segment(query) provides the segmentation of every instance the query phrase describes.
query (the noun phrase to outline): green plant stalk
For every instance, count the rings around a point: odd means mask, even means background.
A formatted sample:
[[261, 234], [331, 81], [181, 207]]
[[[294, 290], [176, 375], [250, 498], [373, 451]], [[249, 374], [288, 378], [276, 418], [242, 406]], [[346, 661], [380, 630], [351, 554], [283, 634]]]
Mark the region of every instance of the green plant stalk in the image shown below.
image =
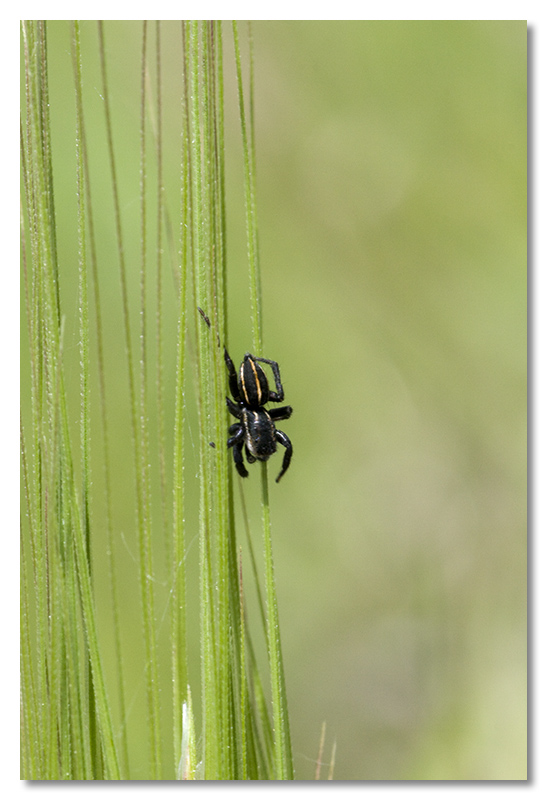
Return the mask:
[[243, 575], [241, 559], [241, 551], [239, 557], [240, 610], [240, 708], [241, 730], [241, 777], [244, 781], [248, 779], [247, 763], [247, 722], [248, 712], [247, 708], [248, 694], [248, 689], [246, 673], [245, 644], [245, 621], [244, 604], [243, 581]]
[[45, 41], [44, 26], [26, 21], [22, 26], [25, 54], [26, 121], [23, 138], [26, 146], [25, 177], [26, 203], [31, 239], [33, 311], [30, 316], [33, 335], [30, 342], [32, 363], [33, 477], [34, 508], [38, 510], [35, 523], [31, 529], [36, 535], [31, 544], [36, 602], [36, 668], [38, 675], [39, 716], [41, 736], [34, 744], [40, 751], [40, 776], [58, 776], [56, 712], [59, 706], [58, 660], [55, 645], [60, 616], [51, 615], [56, 586], [53, 582], [55, 563], [51, 558], [54, 536], [49, 525], [49, 508], [54, 496], [48, 477], [54, 474], [54, 450], [52, 432], [54, 386], [58, 380], [57, 355], [59, 350], [57, 296], [54, 286], [56, 271], [53, 266], [52, 229], [53, 225], [47, 196], [48, 188], [46, 163], [49, 153], [44, 145], [49, 138], [42, 132], [48, 113], [41, 108]]
[[[20, 599], [21, 645], [20, 663], [21, 677], [21, 730], [20, 735], [21, 751], [23, 760], [21, 778], [27, 777], [32, 780], [36, 779], [40, 773], [36, 744], [39, 740], [39, 730], [38, 725], [39, 715], [36, 682], [32, 666], [32, 649], [30, 624], [31, 612], [29, 601], [29, 582], [27, 576], [27, 568], [23, 542], [23, 531], [21, 531], [20, 542], [20, 576], [21, 588]], [[24, 493], [30, 529], [30, 541], [33, 541], [30, 487], [25, 442], [22, 427], [20, 432], [21, 450], [21, 459]]]
[[[85, 537], [81, 524], [81, 512], [78, 506], [78, 501], [75, 484], [68, 469], [72, 466], [67, 458], [67, 471], [66, 479], [72, 490], [70, 498], [72, 506], [72, 514], [75, 525], [75, 544], [80, 598], [85, 626], [85, 632], [91, 667], [92, 676], [100, 725], [102, 747], [105, 763], [107, 778], [113, 780], [120, 780], [120, 774], [109, 707], [99, 653], [91, 580], [87, 558]], [[64, 439], [68, 437], [66, 414], [63, 419]]]
[[[273, 735], [244, 613], [243, 580], [235, 539], [232, 470], [221, 444], [226, 440], [226, 371], [220, 344], [227, 341], [226, 230], [224, 194], [222, 23], [189, 23], [183, 26], [183, 39], [189, 41], [183, 114], [182, 177], [181, 260], [175, 418], [171, 618], [175, 757], [188, 748], [191, 777], [198, 777], [195, 733], [186, 663], [184, 492], [184, 400], [187, 316], [187, 257], [192, 256], [194, 301], [192, 320], [196, 328], [200, 440], [200, 585], [203, 776], [208, 779], [292, 778], [292, 765], [273, 570], [266, 471], [263, 485], [267, 626], [274, 719]], [[73, 43], [77, 117], [76, 157], [80, 327], [80, 476], [76, 478], [69, 435], [69, 411], [64, 387], [63, 328], [57, 267], [47, 92], [45, 29], [35, 26], [26, 31], [26, 61], [39, 78], [27, 92], [28, 130], [23, 133], [23, 167], [33, 270], [32, 278], [25, 281], [31, 349], [32, 445], [27, 477], [29, 543], [23, 550], [24, 586], [42, 578], [36, 600], [37, 644], [23, 649], [25, 684], [21, 689], [36, 715], [31, 724], [27, 707], [24, 726], [46, 733], [23, 753], [27, 770], [49, 779], [118, 779], [120, 775], [98, 646], [92, 581], [90, 499], [90, 362], [88, 304], [88, 273], [93, 276], [106, 468], [108, 455], [100, 313], [83, 114], [80, 27], [73, 23]], [[141, 100], [141, 283], [139, 372], [131, 350], [129, 307], [102, 26], [99, 22], [99, 47], [120, 272], [136, 482], [140, 582], [145, 644], [151, 775], [157, 779], [161, 775], [157, 655], [151, 536], [151, 482], [148, 431], [146, 316], [147, 217], [145, 140], [146, 23], [143, 32]], [[261, 355], [260, 286], [254, 184], [255, 172], [251, 94], [250, 116], [245, 117], [239, 45], [235, 44], [245, 157], [245, 188], [253, 347]], [[160, 417], [163, 413], [162, 216], [163, 212], [160, 33], [157, 22], [157, 239], [156, 284], [157, 400]], [[165, 497], [164, 417], [159, 420], [160, 479]], [[198, 303], [211, 317], [211, 330], [195, 312]], [[126, 716], [120, 672], [121, 716], [125, 732]], [[109, 481], [106, 475], [107, 515], [110, 520]], [[182, 708], [186, 714], [186, 732], [182, 724]], [[167, 511], [162, 498], [164, 528]], [[45, 654], [38, 664], [35, 651]], [[117, 573], [110, 559], [112, 578]]]
[[[35, 468], [39, 465], [39, 480], [32, 482], [35, 500], [29, 502], [30, 532], [37, 601], [36, 626], [37, 630], [36, 665], [39, 705], [46, 708], [45, 725], [40, 724], [39, 742], [33, 742], [39, 753], [38, 777], [49, 779], [91, 776], [91, 741], [88, 736], [90, 707], [85, 672], [89, 663], [93, 680], [93, 696], [96, 703], [97, 724], [108, 774], [117, 777], [117, 763], [96, 635], [85, 517], [79, 505], [70, 450], [68, 415], [64, 386], [62, 350], [63, 331], [56, 261], [55, 227], [49, 125], [46, 31], [44, 24], [24, 23], [27, 105], [24, 166], [26, 204], [31, 234], [33, 271], [32, 308], [29, 315], [33, 404], [33, 431], [40, 430], [39, 439], [33, 438]], [[82, 370], [89, 370], [89, 357], [84, 348]], [[80, 278], [80, 299], [86, 300]], [[85, 442], [87, 425], [84, 421], [83, 428]], [[79, 222], [83, 219], [80, 206]], [[79, 157], [79, 176], [82, 171]], [[84, 315], [82, 326], [87, 327]]]
[[184, 703], [182, 709], [182, 737], [181, 742], [180, 759], [176, 771], [177, 779], [182, 780], [193, 780], [198, 779], [198, 769], [195, 727], [190, 687], [187, 687], [187, 699]]
[[[104, 359], [103, 332], [98, 269], [91, 196], [89, 170], [83, 110], [82, 86], [79, 90], [80, 98], [78, 102], [80, 107], [81, 127], [80, 133], [84, 175], [85, 209], [89, 235], [88, 239], [94, 302], [96, 337], [97, 368], [99, 387], [100, 413], [102, 436], [102, 460], [104, 471], [104, 495], [106, 519], [107, 543], [108, 581], [110, 589], [110, 607], [112, 612], [118, 702], [120, 719], [125, 721], [126, 713], [125, 692], [121, 642], [118, 582], [116, 565], [114, 536], [112, 522], [112, 500], [110, 466], [109, 437]], [[120, 733], [121, 749], [121, 772], [125, 777], [128, 773], [129, 758], [128, 751], [127, 725], [122, 725]], [[81, 82], [76, 81], [77, 88]]]
[[30, 519], [35, 518], [30, 528], [31, 540], [30, 544], [35, 595], [36, 632], [37, 710], [38, 728], [44, 734], [32, 741], [38, 752], [35, 761], [40, 775], [45, 775], [47, 770], [48, 734], [51, 739], [52, 723], [51, 707], [48, 701], [48, 606], [47, 585], [48, 563], [45, 554], [47, 545], [45, 519], [44, 471], [46, 467], [43, 449], [44, 438], [42, 408], [45, 396], [43, 369], [44, 357], [42, 312], [43, 308], [41, 267], [48, 253], [42, 240], [49, 221], [41, 199], [44, 191], [42, 162], [43, 154], [39, 143], [41, 139], [38, 109], [38, 83], [37, 50], [39, 46], [34, 25], [26, 20], [22, 25], [25, 65], [26, 126], [22, 128], [24, 184], [31, 246], [31, 268], [30, 293], [32, 304], [29, 317], [31, 370], [32, 468], [31, 494], [35, 499], [35, 504], [29, 504]]
[[[22, 672], [21, 687], [23, 714], [28, 711], [27, 702], [29, 697], [33, 699], [32, 723], [36, 725], [36, 731], [46, 729], [44, 718], [47, 709], [41, 699], [45, 696], [46, 678], [45, 649], [42, 622], [46, 617], [44, 610], [45, 600], [44, 582], [45, 570], [44, 560], [41, 556], [43, 541], [42, 464], [41, 407], [42, 398], [41, 347], [37, 277], [38, 247], [35, 220], [36, 205], [30, 185], [31, 175], [27, 154], [31, 158], [30, 134], [28, 124], [25, 132], [21, 124], [21, 151], [24, 192], [29, 223], [31, 247], [31, 280], [28, 275], [24, 220], [21, 214], [21, 239], [30, 352], [31, 384], [31, 409], [32, 431], [31, 451], [33, 455], [32, 463], [28, 467], [22, 419], [21, 424], [21, 439], [26, 505], [29, 529], [28, 554], [21, 538], [21, 563], [22, 585], [34, 586], [34, 611], [36, 631], [35, 647], [37, 670], [35, 675], [33, 669], [33, 651], [29, 644], [28, 650], [22, 649], [23, 664], [27, 667]], [[27, 759], [32, 765], [34, 778], [43, 773], [45, 768], [44, 737], [35, 734], [27, 742], [29, 754]], [[30, 66], [28, 34], [23, 25], [27, 109], [26, 120], [30, 119], [30, 93], [29, 82]], [[30, 627], [29, 618], [22, 615], [22, 626]], [[31, 614], [30, 603], [25, 603], [24, 608]], [[31, 578], [26, 579], [27, 570], [31, 570]]]
[[[79, 260], [78, 298], [79, 310], [80, 368], [80, 441], [82, 480], [82, 523], [90, 572], [92, 568], [89, 509], [90, 487], [90, 431], [89, 394], [89, 361], [88, 276], [86, 245], [86, 220], [85, 209], [86, 197], [84, 177], [83, 134], [84, 125], [83, 114], [80, 34], [79, 22], [75, 21], [72, 25], [72, 41], [76, 104], [76, 130], [75, 134], [76, 150], [78, 254]], [[89, 705], [87, 717], [90, 724], [83, 727], [87, 746], [83, 751], [91, 753], [93, 763], [92, 773], [99, 777], [102, 773], [101, 755], [96, 728], [95, 703], [89, 663], [85, 664], [85, 692]]]
[[221, 342], [226, 340], [226, 266], [225, 243], [223, 111], [222, 37], [219, 23], [188, 23], [189, 65], [191, 197], [192, 217], [191, 233], [194, 275], [195, 306], [206, 309], [211, 318], [211, 329], [196, 315], [197, 322], [200, 443], [200, 563], [202, 698], [205, 778], [227, 780], [241, 778], [242, 724], [238, 688], [240, 680], [239, 587], [231, 495], [227, 459], [209, 445], [210, 440], [220, 443], [225, 439], [226, 417], [225, 401], [226, 373]]
[[[293, 779], [294, 774], [286, 693], [282, 660], [278, 613], [274, 578], [267, 469], [267, 465], [264, 461], [261, 465], [264, 547], [267, 599], [268, 646], [272, 693], [274, 731], [275, 777], [279, 780]], [[247, 234], [251, 293], [251, 319], [255, 352], [262, 354], [262, 342], [258, 248], [254, 182], [255, 176], [254, 156], [249, 143], [245, 110], [241, 61], [237, 23], [233, 21], [233, 31], [244, 160]], [[252, 99], [253, 85], [250, 89]], [[251, 80], [254, 75], [251, 68]]]
[[[155, 642], [151, 554], [150, 545], [150, 513], [147, 483], [149, 479], [147, 461], [146, 401], [145, 394], [146, 361], [144, 347], [145, 319], [141, 316], [141, 380], [140, 403], [137, 399], [132, 350], [126, 270], [113, 138], [105, 55], [103, 24], [99, 21], [99, 44], [107, 139], [110, 163], [120, 272], [126, 355], [128, 370], [129, 393], [131, 413], [131, 425], [136, 475], [137, 505], [137, 521], [139, 544], [140, 582], [146, 656], [146, 674], [150, 743], [150, 756], [152, 775], [159, 775], [159, 706], [157, 676], [157, 656]], [[145, 206], [143, 184], [144, 93], [145, 61], [143, 56], [141, 74], [141, 250], [142, 265], [145, 261], [146, 245], [144, 230]], [[143, 280], [141, 267], [141, 311], [143, 307]], [[143, 33], [143, 52], [145, 49], [145, 33]]]
[[137, 495], [138, 521], [141, 526], [140, 511], [142, 504], [142, 494], [139, 468], [140, 460], [137, 434], [138, 430], [138, 409], [136, 395], [132, 347], [132, 343], [127, 284], [127, 275], [123, 237], [116, 165], [114, 147], [105, 51], [103, 24], [100, 20], [98, 24], [99, 42], [99, 48], [106, 128], [112, 187], [119, 266], [122, 301], [122, 312], [124, 327], [124, 339], [128, 372], [128, 383], [131, 414], [131, 428], [135, 462]]
[[[203, 24], [203, 38], [207, 37], [207, 64], [204, 70], [204, 107], [211, 158], [205, 159], [204, 183], [208, 188], [210, 231], [211, 268], [209, 272], [209, 294], [213, 316], [213, 325], [219, 339], [225, 339], [225, 238], [223, 204], [224, 157], [222, 146], [222, 97], [219, 96], [223, 82], [221, 55], [222, 49], [221, 25], [212, 21]], [[229, 522], [228, 499], [228, 469], [227, 458], [216, 459], [213, 471], [218, 595], [217, 600], [220, 713], [222, 737], [221, 741], [222, 775], [227, 779], [234, 779], [237, 774], [237, 750], [234, 702], [233, 615], [234, 609], [231, 605], [232, 592], [237, 592], [237, 583], [230, 571], [230, 549], [233, 539]], [[213, 400], [215, 441], [222, 441], [225, 435], [225, 365], [220, 347], [215, 347], [213, 342], [212, 396]]]
[[266, 464], [262, 464], [262, 483], [265, 567], [266, 575], [268, 622], [268, 644], [271, 676], [274, 732], [275, 772], [277, 780], [290, 780], [294, 778], [288, 711], [282, 656], [278, 613], [274, 574], [268, 487], [268, 478]]
[[[161, 22], [156, 20], [156, 148], [157, 170], [157, 214], [156, 229], [157, 233], [156, 254], [156, 355], [157, 369], [156, 374], [157, 396], [158, 444], [161, 502], [164, 537], [168, 536], [167, 507], [165, 433], [164, 394], [163, 390], [164, 380], [163, 331], [163, 232], [164, 198], [163, 171], [163, 132], [162, 109], [162, 74], [161, 51]], [[166, 545], [166, 552], [170, 549]]]
[[150, 729], [150, 745], [151, 777], [153, 781], [161, 778], [160, 720], [159, 709], [159, 688], [155, 624], [151, 528], [150, 481], [147, 398], [146, 393], [147, 377], [146, 324], [146, 267], [147, 249], [146, 226], [147, 215], [146, 202], [146, 78], [147, 24], [146, 19], [143, 23], [141, 85], [141, 180], [140, 184], [141, 202], [141, 265], [140, 392], [140, 403], [139, 412], [140, 426], [138, 434], [140, 461], [137, 462], [141, 478], [141, 494], [142, 506], [140, 510], [141, 523], [139, 527], [140, 577], [145, 638], [147, 698]]
[[258, 241], [254, 184], [255, 169], [249, 142], [245, 109], [241, 59], [237, 21], [232, 22], [236, 67], [239, 105], [244, 161], [245, 201], [250, 290], [251, 325], [253, 337], [254, 352], [262, 355], [261, 299], [261, 294], [258, 261]]
[[[207, 449], [207, 424], [210, 416], [207, 366], [209, 362], [209, 338], [196, 321], [198, 348], [198, 401], [200, 470], [200, 635], [203, 734], [204, 746], [203, 756], [206, 779], [217, 779], [220, 760], [217, 673], [214, 646], [214, 632], [211, 555], [210, 546], [210, 475]], [[187, 25], [187, 39], [189, 50], [189, 100], [191, 192], [192, 260], [196, 301], [203, 306], [207, 296], [206, 263], [207, 254], [204, 242], [205, 215], [202, 193], [202, 144], [200, 110], [200, 84], [199, 79], [200, 49], [199, 23], [191, 20]]]
[[[41, 119], [42, 147], [44, 154], [44, 182], [46, 189], [45, 200], [50, 220], [55, 221], [55, 207], [53, 185], [53, 174], [51, 152], [51, 135], [49, 119], [49, 88], [47, 46], [47, 26], [46, 21], [37, 21], [39, 45], [39, 69], [38, 76], [40, 84], [39, 88]], [[60, 296], [56, 238], [56, 228], [54, 223], [49, 231], [53, 276], [58, 323], [61, 323], [60, 310]]]
[[250, 669], [249, 683], [251, 684], [258, 720], [252, 715], [251, 720], [253, 730], [257, 729], [259, 722], [264, 740], [264, 748], [262, 748], [259, 735], [255, 735], [257, 767], [259, 777], [273, 779], [274, 775], [274, 739], [268, 707], [256, 658], [252, 644], [247, 636], [247, 651], [249, 655]]
[[189, 132], [188, 123], [188, 97], [187, 84], [188, 66], [185, 27], [181, 24], [181, 37], [183, 64], [182, 126], [181, 165], [180, 259], [179, 314], [177, 341], [177, 359], [174, 436], [173, 479], [173, 596], [171, 621], [173, 699], [173, 714], [175, 769], [182, 750], [182, 739], [183, 699], [187, 691], [187, 675], [186, 576], [184, 525], [184, 428], [185, 407], [184, 398], [187, 313], [186, 314], [189, 210], [189, 176], [188, 153]]
[[[246, 727], [247, 739], [248, 774], [250, 779], [265, 779], [273, 775], [273, 739], [271, 725], [261, 679], [249, 631], [245, 628], [241, 633], [240, 658], [248, 663], [248, 668], [243, 674], [241, 662], [238, 667], [241, 675], [241, 683], [245, 679], [246, 689], [245, 715], [241, 721], [241, 725]], [[267, 627], [266, 614], [261, 596], [259, 575], [251, 537], [246, 509], [243, 482], [239, 481], [240, 496], [247, 543], [251, 560], [253, 579], [262, 623], [264, 638], [267, 642]], [[243, 591], [241, 568], [238, 573], [239, 591]], [[264, 741], [264, 749], [262, 745], [260, 732]], [[243, 622], [246, 615], [243, 610]], [[241, 619], [241, 608], [239, 613]]]

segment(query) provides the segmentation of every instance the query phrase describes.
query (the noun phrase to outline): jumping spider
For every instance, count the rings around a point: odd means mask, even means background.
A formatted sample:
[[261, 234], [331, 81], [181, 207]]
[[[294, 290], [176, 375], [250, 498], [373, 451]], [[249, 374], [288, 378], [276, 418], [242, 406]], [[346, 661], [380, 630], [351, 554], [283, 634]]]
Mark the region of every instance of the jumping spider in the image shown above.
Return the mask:
[[[265, 461], [276, 452], [278, 442], [286, 448], [281, 471], [277, 477], [276, 482], [280, 480], [289, 467], [292, 455], [292, 445], [286, 434], [276, 429], [275, 421], [287, 419], [292, 415], [292, 406], [285, 406], [267, 410], [263, 406], [268, 402], [282, 402], [284, 398], [284, 391], [281, 381], [278, 363], [269, 359], [259, 358], [246, 352], [238, 374], [225, 347], [224, 356], [229, 375], [229, 386], [233, 399], [227, 397], [226, 401], [229, 412], [239, 421], [229, 426], [228, 448], [232, 447], [234, 460], [237, 471], [243, 477], [248, 477], [248, 472], [244, 464], [243, 453], [244, 447], [248, 462]], [[265, 372], [258, 362], [269, 364], [273, 372], [276, 388], [275, 392], [270, 390]]]

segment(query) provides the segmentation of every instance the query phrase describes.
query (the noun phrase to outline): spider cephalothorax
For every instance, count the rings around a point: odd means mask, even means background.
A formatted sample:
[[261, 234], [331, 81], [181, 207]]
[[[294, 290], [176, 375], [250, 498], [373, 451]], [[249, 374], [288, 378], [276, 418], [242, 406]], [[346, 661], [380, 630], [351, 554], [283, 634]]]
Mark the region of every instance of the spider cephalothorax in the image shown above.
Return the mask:
[[[281, 471], [275, 481], [279, 481], [290, 465], [292, 453], [292, 445], [286, 434], [276, 429], [275, 421], [290, 418], [293, 407], [285, 406], [267, 410], [263, 406], [268, 402], [282, 402], [285, 397], [277, 362], [246, 353], [238, 374], [225, 347], [224, 355], [229, 375], [229, 386], [233, 399], [226, 398], [227, 406], [231, 414], [239, 420], [229, 427], [228, 448], [232, 447], [235, 465], [241, 477], [248, 477], [248, 472], [244, 464], [243, 453], [244, 447], [248, 462], [265, 461], [276, 452], [278, 442], [286, 448]], [[270, 390], [265, 372], [258, 362], [269, 364], [273, 372], [276, 388], [275, 392]]]

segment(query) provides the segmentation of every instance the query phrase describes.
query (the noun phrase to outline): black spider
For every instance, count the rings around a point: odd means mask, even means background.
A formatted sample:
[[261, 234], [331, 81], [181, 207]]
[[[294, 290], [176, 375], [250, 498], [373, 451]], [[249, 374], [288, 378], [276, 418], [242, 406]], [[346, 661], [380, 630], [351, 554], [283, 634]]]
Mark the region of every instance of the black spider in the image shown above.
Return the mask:
[[[244, 447], [248, 462], [265, 461], [276, 451], [278, 442], [286, 448], [281, 471], [276, 479], [277, 483], [289, 467], [292, 455], [292, 445], [286, 434], [275, 427], [275, 421], [289, 418], [292, 413], [292, 407], [284, 406], [267, 411], [263, 406], [268, 402], [282, 402], [285, 397], [277, 362], [246, 353], [238, 374], [225, 347], [224, 355], [229, 375], [229, 388], [234, 399], [226, 398], [227, 406], [231, 414], [239, 420], [229, 427], [228, 448], [233, 447], [233, 455], [236, 468], [242, 477], [248, 477], [248, 472], [244, 464], [243, 451]], [[258, 362], [269, 364], [272, 369], [277, 391], [270, 391], [266, 374]]]

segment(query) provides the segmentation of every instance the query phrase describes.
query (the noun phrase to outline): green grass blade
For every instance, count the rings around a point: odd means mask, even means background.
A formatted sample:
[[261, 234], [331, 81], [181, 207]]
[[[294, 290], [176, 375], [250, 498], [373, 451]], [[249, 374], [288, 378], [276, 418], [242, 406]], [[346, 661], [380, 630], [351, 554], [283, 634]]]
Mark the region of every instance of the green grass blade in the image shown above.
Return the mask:
[[188, 123], [188, 71], [185, 23], [181, 27], [181, 44], [183, 67], [181, 162], [181, 194], [179, 259], [180, 267], [175, 405], [173, 473], [173, 556], [172, 560], [173, 582], [171, 613], [171, 658], [173, 689], [174, 754], [176, 760], [182, 749], [182, 720], [181, 711], [188, 684], [186, 605], [186, 573], [184, 523], [185, 504], [184, 485], [184, 431], [185, 409], [184, 397], [186, 356], [188, 250], [189, 206], [189, 174], [188, 151], [189, 134]]
[[[25, 290], [28, 308], [33, 430], [31, 480], [28, 481], [29, 537], [28, 547], [23, 543], [23, 554], [30, 553], [31, 560], [23, 559], [26, 586], [31, 572], [36, 600], [36, 616], [28, 630], [35, 629], [36, 637], [26, 669], [36, 670], [31, 689], [43, 711], [37, 711], [40, 735], [30, 742], [36, 753], [27, 757], [37, 779], [101, 778], [103, 758], [108, 777], [119, 778], [115, 748], [98, 645], [89, 558], [89, 425], [87, 288], [81, 121], [81, 107], [77, 112], [77, 145], [78, 215], [80, 264], [79, 293], [80, 317], [81, 402], [80, 411], [82, 492], [79, 500], [70, 442], [68, 406], [65, 391], [63, 348], [63, 320], [58, 276], [49, 107], [47, 40], [45, 23], [23, 23], [25, 61], [26, 111], [22, 136], [26, 216], [30, 234], [32, 265], [32, 287]], [[77, 106], [80, 88], [78, 27], [74, 28]]]
[[140, 424], [137, 435], [139, 460], [137, 460], [141, 486], [141, 495], [139, 535], [140, 574], [145, 640], [146, 675], [150, 737], [151, 776], [154, 781], [161, 778], [160, 726], [159, 703], [159, 687], [154, 605], [154, 597], [151, 531], [150, 476], [148, 430], [147, 387], [147, 331], [146, 327], [147, 317], [146, 311], [147, 289], [146, 281], [147, 265], [146, 147], [146, 68], [147, 46], [147, 22], [143, 21], [141, 73], [141, 128], [140, 132], [141, 148], [141, 181], [140, 185], [141, 203], [141, 262], [140, 393], [139, 416]]
[[[274, 734], [275, 778], [279, 780], [293, 779], [294, 775], [287, 702], [282, 659], [273, 563], [267, 469], [267, 463], [261, 463], [264, 553], [266, 578], [268, 648], [272, 694]], [[253, 138], [249, 133], [244, 98], [241, 59], [237, 22], [233, 22], [233, 32], [244, 161], [247, 234], [251, 296], [251, 320], [255, 352], [262, 354], [261, 304], [255, 196], [255, 168], [252, 144]], [[251, 84], [251, 99], [253, 94], [253, 88]]]
[[[23, 757], [21, 776], [33, 780], [38, 778], [41, 772], [40, 758], [42, 749], [38, 746], [40, 739], [39, 721], [41, 716], [38, 699], [37, 677], [33, 668], [33, 654], [31, 620], [31, 610], [29, 600], [30, 592], [28, 575], [31, 570], [27, 562], [27, 550], [24, 546], [24, 536], [21, 530], [20, 547], [20, 575], [21, 585], [20, 608], [21, 632], [21, 654], [20, 658], [21, 670], [21, 750]], [[30, 539], [31, 547], [34, 540], [33, 528], [35, 524], [32, 512], [32, 501], [24, 434], [21, 428], [21, 458], [23, 485], [27, 512], [27, 519], [30, 530]], [[30, 557], [35, 559], [35, 555]]]
[[249, 267], [251, 322], [254, 349], [255, 353], [262, 354], [261, 297], [258, 254], [258, 239], [254, 182], [255, 171], [251, 148], [249, 142], [248, 124], [245, 109], [241, 57], [237, 20], [232, 22], [236, 68], [244, 163], [245, 204], [247, 233], [247, 244]]
[[[198, 341], [198, 390], [200, 473], [200, 618], [202, 701], [205, 779], [218, 779], [221, 772], [218, 671], [214, 644], [216, 640], [215, 630], [211, 541], [211, 470], [209, 448], [209, 421], [211, 417], [211, 403], [209, 382], [210, 342], [209, 331], [200, 326], [196, 318]], [[189, 59], [190, 139], [192, 258], [196, 304], [206, 308], [209, 295], [207, 270], [210, 265], [208, 247], [208, 207], [204, 196], [203, 175], [203, 136], [209, 133], [203, 122], [203, 88], [200, 78], [201, 40], [199, 23], [190, 21], [188, 31]]]
[[177, 780], [191, 780], [198, 779], [198, 774], [199, 766], [197, 760], [197, 754], [195, 725], [190, 687], [187, 687], [187, 701], [184, 702], [182, 707], [181, 724], [182, 735], [181, 739], [180, 760], [177, 769]]
[[266, 464], [262, 464], [262, 487], [264, 538], [264, 552], [266, 579], [267, 601], [268, 645], [272, 693], [274, 736], [275, 768], [276, 779], [281, 780], [293, 779], [294, 775], [287, 701], [282, 657], [278, 610], [275, 586], [270, 517], [267, 468]]
[[[80, 125], [81, 148], [83, 163], [85, 199], [85, 213], [88, 229], [89, 255], [96, 337], [96, 353], [102, 448], [102, 465], [103, 469], [105, 520], [107, 535], [107, 559], [108, 583], [110, 590], [110, 605], [112, 616], [119, 718], [124, 721], [126, 714], [125, 686], [122, 655], [118, 579], [112, 518], [112, 496], [107, 396], [106, 389], [103, 320], [94, 219], [92, 208], [89, 163], [84, 120], [84, 105], [81, 81], [76, 81], [78, 114], [81, 120]], [[128, 775], [129, 763], [127, 727], [122, 724], [120, 734], [120, 750], [122, 775]]]
[[[273, 567], [267, 475], [262, 490], [266, 579], [259, 577], [249, 529], [240, 543], [234, 506], [233, 468], [226, 443], [228, 421], [223, 346], [228, 340], [228, 280], [225, 142], [223, 28], [221, 21], [182, 22], [182, 73], [180, 211], [178, 244], [170, 226], [169, 201], [172, 186], [173, 86], [173, 24], [56, 22], [22, 23], [25, 92], [21, 124], [23, 297], [27, 313], [23, 333], [28, 398], [23, 398], [21, 452], [25, 512], [21, 522], [21, 673], [22, 767], [24, 777], [48, 780], [107, 780], [173, 777], [221, 780], [285, 779], [293, 776]], [[249, 104], [245, 103], [237, 24], [233, 27], [244, 158], [244, 190], [249, 262], [251, 347], [262, 355], [261, 303], [256, 214], [251, 42]], [[251, 552], [250, 588], [256, 583], [271, 674], [260, 675], [249, 623], [241, 544]], [[114, 123], [121, 111], [119, 87], [127, 88], [123, 118], [136, 151], [114, 153], [126, 141]], [[186, 605], [194, 586], [199, 590], [199, 646]], [[194, 434], [192, 369], [195, 365], [198, 438]], [[199, 467], [194, 504], [191, 463], [193, 446]], [[173, 262], [172, 288], [166, 272], [165, 247]], [[171, 697], [173, 739], [165, 741]], [[108, 51], [105, 34], [111, 47], [127, 42], [127, 52]], [[155, 567], [167, 555], [167, 578]], [[133, 67], [119, 75], [117, 57]], [[199, 666], [199, 690], [188, 685]], [[164, 598], [165, 615], [156, 617], [156, 604]], [[200, 553], [191, 550], [194, 524]], [[195, 557], [196, 575], [186, 574]]]
[[[90, 572], [92, 568], [90, 540], [90, 431], [89, 394], [89, 331], [88, 308], [88, 279], [85, 206], [86, 196], [84, 183], [83, 128], [82, 74], [79, 23], [75, 21], [72, 25], [72, 44], [76, 102], [76, 129], [75, 133], [76, 153], [78, 258], [79, 267], [78, 274], [79, 341], [80, 359], [80, 446], [82, 514], [81, 525], [86, 545], [87, 558]], [[93, 769], [90, 762], [86, 764], [88, 775], [94, 774], [99, 777], [102, 772], [101, 757], [94, 710], [93, 686], [90, 673], [90, 665], [85, 664], [84, 695], [89, 701], [84, 727], [87, 745], [82, 752], [90, 753]]]
[[160, 760], [159, 705], [152, 577], [153, 573], [151, 549], [146, 387], [146, 321], [145, 308], [146, 286], [145, 280], [146, 246], [145, 155], [145, 122], [146, 24], [143, 28], [141, 67], [141, 120], [140, 127], [141, 149], [141, 264], [140, 393], [137, 399], [136, 383], [133, 358], [127, 278], [115, 155], [107, 73], [103, 25], [99, 21], [99, 44], [104, 104], [115, 216], [122, 299], [126, 356], [131, 414], [131, 425], [136, 475], [137, 519], [139, 550], [139, 576], [146, 656], [146, 676], [149, 731], [149, 747], [151, 768], [154, 778], [159, 778]]
[[[164, 383], [164, 341], [163, 322], [164, 318], [163, 295], [163, 220], [165, 212], [164, 203], [163, 158], [163, 119], [162, 96], [162, 54], [161, 23], [158, 19], [155, 24], [156, 32], [156, 159], [157, 164], [156, 211], [156, 401], [156, 413], [158, 429], [157, 437], [158, 443], [158, 456], [160, 479], [160, 497], [164, 537], [168, 536], [167, 484], [166, 469], [165, 416]], [[166, 555], [169, 551], [169, 545], [166, 541]]]

